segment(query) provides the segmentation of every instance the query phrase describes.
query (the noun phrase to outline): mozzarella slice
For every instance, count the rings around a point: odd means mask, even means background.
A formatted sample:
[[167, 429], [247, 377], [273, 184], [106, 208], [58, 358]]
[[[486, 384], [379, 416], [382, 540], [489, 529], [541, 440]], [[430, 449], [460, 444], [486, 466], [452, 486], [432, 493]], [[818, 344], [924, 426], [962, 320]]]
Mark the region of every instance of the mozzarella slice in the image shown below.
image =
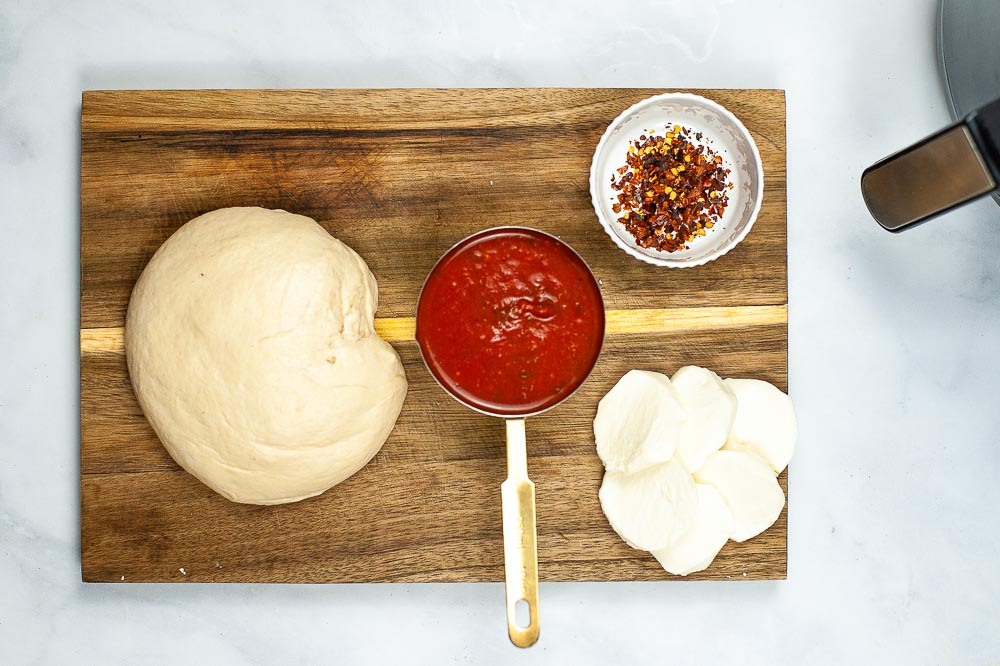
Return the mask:
[[675, 451], [684, 414], [668, 378], [660, 373], [631, 369], [600, 401], [594, 423], [594, 432], [598, 454], [608, 471], [634, 472], [671, 459]]
[[726, 502], [732, 512], [734, 522], [731, 540], [742, 542], [759, 534], [772, 525], [780, 514], [785, 502], [785, 497], [770, 465], [760, 455], [747, 451], [731, 451], [723, 450], [711, 454], [695, 475], [696, 482], [714, 486]]
[[675, 458], [667, 462], [656, 465], [635, 473], [609, 471], [605, 473], [599, 496], [603, 510], [614, 530], [633, 548], [644, 550], [658, 550], [668, 548], [682, 535], [687, 532], [697, 511], [698, 497], [693, 479]]
[[727, 379], [723, 382], [737, 398], [736, 417], [724, 449], [733, 450], [748, 450], [757, 453], [767, 461], [777, 474], [784, 470], [793, 454], [797, 433], [797, 421], [793, 404], [790, 397], [768, 382], [752, 379]]
[[691, 529], [669, 547], [652, 553], [666, 571], [675, 575], [685, 576], [691, 573], [704, 570], [710, 565], [733, 532], [734, 524], [732, 512], [718, 491], [712, 486], [700, 483], [695, 485], [698, 497], [697, 512], [694, 517]]
[[685, 366], [676, 371], [670, 381], [687, 416], [680, 429], [677, 453], [685, 467], [692, 473], [698, 469], [709, 455], [723, 447], [730, 433], [737, 411], [737, 399], [733, 393], [713, 371], [696, 366]]

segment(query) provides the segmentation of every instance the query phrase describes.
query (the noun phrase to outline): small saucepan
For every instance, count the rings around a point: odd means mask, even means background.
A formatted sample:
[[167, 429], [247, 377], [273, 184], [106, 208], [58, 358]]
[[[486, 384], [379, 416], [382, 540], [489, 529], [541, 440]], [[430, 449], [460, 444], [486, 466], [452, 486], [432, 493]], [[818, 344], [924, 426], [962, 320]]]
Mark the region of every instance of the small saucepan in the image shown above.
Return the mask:
[[[534, 486], [527, 474], [525, 418], [549, 410], [570, 397], [589, 375], [600, 354], [605, 332], [604, 306], [598, 283], [582, 258], [569, 246], [553, 236], [527, 227], [502, 227], [483, 230], [457, 243], [438, 260], [422, 287], [417, 309], [416, 336], [423, 360], [431, 374], [446, 392], [468, 408], [506, 420], [507, 478], [501, 485], [508, 633], [514, 645], [529, 648], [539, 636], [537, 555]], [[529, 620], [523, 627], [517, 623], [517, 606], [526, 602]]]

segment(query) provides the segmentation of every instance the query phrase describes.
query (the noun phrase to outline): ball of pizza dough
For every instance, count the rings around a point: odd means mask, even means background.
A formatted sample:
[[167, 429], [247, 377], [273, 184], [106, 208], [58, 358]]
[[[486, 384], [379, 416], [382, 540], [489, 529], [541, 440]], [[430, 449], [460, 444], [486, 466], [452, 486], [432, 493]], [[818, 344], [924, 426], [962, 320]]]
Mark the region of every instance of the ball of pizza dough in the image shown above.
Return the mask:
[[308, 217], [263, 208], [228, 208], [209, 212], [180, 227], [154, 254], [133, 289], [127, 315], [125, 337], [128, 368], [136, 396], [153, 429], [175, 461], [209, 487], [233, 501], [256, 504], [287, 503], [318, 495], [358, 471], [377, 453], [392, 430], [408, 386], [398, 354], [373, 331], [378, 285], [362, 258]]

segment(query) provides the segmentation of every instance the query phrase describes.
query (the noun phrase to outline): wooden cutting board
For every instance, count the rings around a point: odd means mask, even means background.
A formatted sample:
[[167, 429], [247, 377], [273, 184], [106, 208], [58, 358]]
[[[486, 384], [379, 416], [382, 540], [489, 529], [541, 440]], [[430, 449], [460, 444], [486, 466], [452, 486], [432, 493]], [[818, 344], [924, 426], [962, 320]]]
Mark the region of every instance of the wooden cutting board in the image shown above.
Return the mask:
[[[493, 90], [96, 91], [83, 94], [81, 181], [81, 570], [85, 581], [255, 581], [260, 582], [501, 581], [503, 577], [499, 486], [505, 473], [503, 423], [464, 408], [443, 393], [420, 362], [412, 331], [418, 288], [439, 255], [470, 232], [497, 225], [527, 225], [561, 236], [583, 256], [601, 282], [608, 313], [608, 335], [598, 366], [579, 392], [560, 407], [528, 421], [529, 472], [536, 484], [540, 578], [548, 582], [671, 579], [649, 554], [629, 549], [610, 528], [597, 501], [603, 470], [594, 450], [591, 424], [599, 399], [630, 367], [672, 372], [686, 363], [710, 367], [724, 376], [757, 377], [787, 389], [787, 306], [784, 94], [776, 90], [696, 90], [725, 106], [745, 122], [760, 149], [765, 171], [765, 195], [758, 222], [740, 247], [713, 263], [686, 271], [647, 266], [620, 251], [601, 229], [590, 204], [588, 173], [592, 152], [606, 126], [626, 107], [663, 89], [501, 89]], [[145, 420], [130, 388], [121, 332], [131, 287], [156, 248], [183, 223], [214, 208], [250, 205], [280, 208], [312, 217], [363, 256], [379, 281], [378, 329], [401, 354], [410, 390], [395, 429], [379, 455], [356, 475], [319, 497], [289, 505], [265, 507], [229, 503], [175, 465]], [[728, 543], [710, 569], [691, 578], [773, 579], [786, 577], [786, 515], [771, 528], [746, 544]]]

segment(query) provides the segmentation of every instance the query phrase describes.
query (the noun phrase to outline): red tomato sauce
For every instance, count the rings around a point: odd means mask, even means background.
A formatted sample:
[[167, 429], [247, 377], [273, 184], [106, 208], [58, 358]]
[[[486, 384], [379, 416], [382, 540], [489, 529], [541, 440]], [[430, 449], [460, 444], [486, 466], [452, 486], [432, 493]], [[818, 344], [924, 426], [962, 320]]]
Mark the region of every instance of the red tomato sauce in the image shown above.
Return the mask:
[[567, 397], [584, 381], [598, 358], [603, 341], [605, 320], [600, 289], [583, 260], [567, 245], [543, 232], [520, 228], [500, 228], [482, 232], [462, 241], [441, 259], [425, 283], [417, 308], [416, 338], [429, 369], [446, 390], [470, 406], [491, 413], [510, 416], [528, 414], [551, 407]]

